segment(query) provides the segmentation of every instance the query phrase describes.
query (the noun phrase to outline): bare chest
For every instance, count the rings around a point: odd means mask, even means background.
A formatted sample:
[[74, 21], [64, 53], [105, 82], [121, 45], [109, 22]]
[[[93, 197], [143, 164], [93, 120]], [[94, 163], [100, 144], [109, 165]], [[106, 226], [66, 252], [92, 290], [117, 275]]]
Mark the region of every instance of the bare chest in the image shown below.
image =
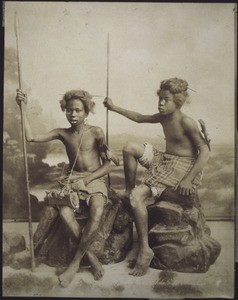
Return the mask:
[[163, 129], [166, 141], [167, 142], [178, 144], [188, 141], [188, 138], [184, 131], [184, 129], [177, 123], [170, 123], [168, 124], [163, 124]]
[[71, 152], [74, 152], [78, 150], [78, 149], [82, 152], [90, 151], [96, 149], [96, 143], [95, 138], [93, 135], [86, 132], [82, 134], [74, 133], [66, 135], [63, 137], [63, 141], [67, 150]]

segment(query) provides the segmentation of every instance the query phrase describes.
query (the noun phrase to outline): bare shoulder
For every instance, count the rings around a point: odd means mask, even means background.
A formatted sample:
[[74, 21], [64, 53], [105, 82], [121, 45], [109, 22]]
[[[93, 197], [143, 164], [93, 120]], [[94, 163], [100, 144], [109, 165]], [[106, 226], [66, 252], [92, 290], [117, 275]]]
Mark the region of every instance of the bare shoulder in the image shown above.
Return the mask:
[[183, 115], [181, 119], [181, 124], [184, 130], [188, 132], [190, 132], [199, 131], [196, 121], [190, 117], [186, 115]]
[[57, 128], [53, 130], [58, 137], [58, 139], [63, 140], [70, 136], [70, 134], [72, 134], [71, 128]]
[[163, 115], [160, 114], [160, 113], [156, 113], [154, 114], [149, 116], [149, 122], [154, 123], [161, 123], [159, 122], [163, 121]]
[[104, 133], [101, 127], [97, 126], [88, 125], [87, 127], [87, 131], [91, 134], [96, 138], [100, 138], [104, 137]]
[[63, 137], [63, 135], [66, 130], [67, 129], [61, 128], [56, 128], [52, 130], [49, 132], [49, 133], [56, 138], [60, 138], [62, 135]]
[[70, 132], [70, 128], [58, 128], [54, 129], [55, 132], [56, 133], [60, 136], [68, 135]]

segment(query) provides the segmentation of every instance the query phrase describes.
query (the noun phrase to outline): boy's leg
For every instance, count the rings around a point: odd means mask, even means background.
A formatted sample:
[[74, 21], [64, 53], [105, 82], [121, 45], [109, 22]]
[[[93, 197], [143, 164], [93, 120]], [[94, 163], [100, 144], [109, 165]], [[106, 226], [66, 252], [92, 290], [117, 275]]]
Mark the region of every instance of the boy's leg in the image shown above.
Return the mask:
[[75, 217], [74, 211], [69, 207], [67, 206], [60, 206], [59, 210], [62, 221], [64, 222], [71, 232], [77, 241], [79, 241], [80, 238], [82, 233], [82, 229], [78, 223]]
[[91, 197], [89, 205], [90, 210], [89, 211], [89, 218], [87, 224], [85, 225], [77, 251], [72, 261], [66, 271], [62, 274], [59, 277], [60, 284], [64, 287], [67, 287], [72, 280], [78, 269], [81, 261], [88, 248], [92, 242], [98, 230], [103, 212], [104, 206], [104, 197], [99, 194]]
[[[73, 211], [70, 207], [66, 206], [61, 206], [60, 211], [60, 215], [62, 219], [70, 230], [78, 242], [79, 242], [80, 238], [82, 234], [82, 229], [78, 223], [76, 219]], [[98, 259], [91, 251], [87, 251], [86, 254], [89, 260], [95, 280], [96, 280], [100, 279], [103, 275], [104, 271], [101, 264]]]
[[123, 156], [124, 168], [125, 178], [126, 192], [126, 196], [129, 196], [131, 191], [135, 187], [138, 159], [143, 155], [144, 151], [144, 146], [143, 144], [139, 144], [132, 142], [127, 142], [123, 149]]
[[132, 190], [130, 197], [130, 202], [133, 213], [134, 214], [135, 224], [138, 235], [139, 248], [136, 263], [134, 268], [129, 274], [136, 276], [142, 276], [146, 273], [154, 254], [148, 243], [148, 214], [145, 201], [151, 194], [150, 188], [145, 185], [141, 185]]
[[53, 207], [48, 206], [44, 207], [42, 215], [40, 219], [40, 221], [34, 234], [33, 239], [35, 255], [37, 256], [40, 249], [43, 243], [49, 232], [52, 225], [56, 219], [57, 215], [58, 217], [58, 211]]

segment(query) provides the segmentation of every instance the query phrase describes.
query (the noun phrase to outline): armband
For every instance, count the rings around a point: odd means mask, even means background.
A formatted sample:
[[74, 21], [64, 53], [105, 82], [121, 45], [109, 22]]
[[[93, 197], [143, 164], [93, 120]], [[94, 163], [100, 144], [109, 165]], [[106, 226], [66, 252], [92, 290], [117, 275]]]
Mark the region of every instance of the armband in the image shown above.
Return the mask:
[[106, 144], [103, 144], [103, 150], [104, 150], [106, 155], [106, 159], [113, 162], [116, 166], [119, 166], [120, 162], [118, 157], [110, 150]]

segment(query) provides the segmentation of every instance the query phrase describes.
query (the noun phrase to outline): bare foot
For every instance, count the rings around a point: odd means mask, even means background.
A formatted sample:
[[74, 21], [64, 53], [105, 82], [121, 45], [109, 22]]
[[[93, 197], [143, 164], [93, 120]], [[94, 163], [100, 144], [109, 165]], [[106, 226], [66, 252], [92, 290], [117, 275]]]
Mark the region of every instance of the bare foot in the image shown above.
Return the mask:
[[105, 271], [100, 262], [98, 266], [97, 264], [97, 267], [93, 266], [95, 267], [92, 267], [92, 272], [95, 280], [100, 280], [103, 276]]
[[58, 277], [59, 282], [62, 287], [66, 287], [70, 284], [78, 270], [78, 265], [71, 265], [73, 266], [69, 266], [65, 272]]
[[136, 264], [134, 268], [129, 274], [135, 276], [141, 276], [145, 275], [149, 267], [151, 261], [154, 255], [154, 252], [149, 248], [146, 250], [140, 251], [137, 258]]
[[132, 260], [128, 260], [128, 266], [131, 270], [132, 269], [135, 267], [136, 263], [136, 259], [130, 259]]
[[98, 259], [93, 253], [88, 251], [87, 254], [87, 255], [89, 259], [93, 275], [95, 280], [98, 280], [102, 278], [104, 274], [105, 271], [104, 270], [102, 266], [102, 265]]

